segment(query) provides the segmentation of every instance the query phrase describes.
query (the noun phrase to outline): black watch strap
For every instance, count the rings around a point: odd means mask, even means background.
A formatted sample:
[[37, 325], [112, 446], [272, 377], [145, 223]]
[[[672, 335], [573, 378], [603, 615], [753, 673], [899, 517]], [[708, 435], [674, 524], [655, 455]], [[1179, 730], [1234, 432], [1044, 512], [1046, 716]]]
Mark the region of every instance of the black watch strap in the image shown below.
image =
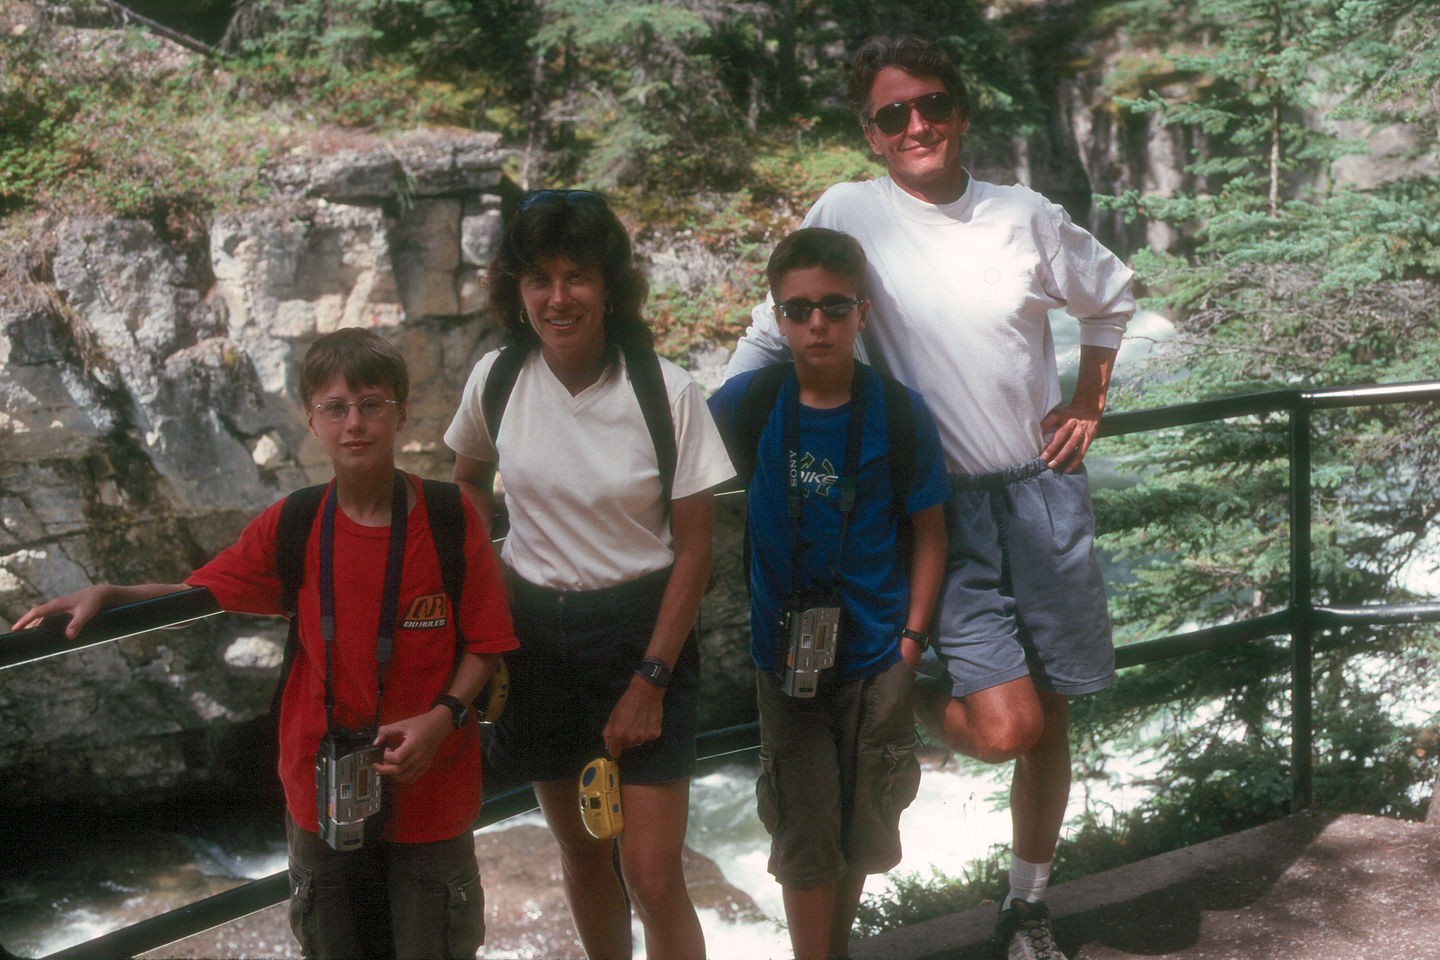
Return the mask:
[[469, 707], [456, 697], [447, 693], [437, 696], [432, 704], [432, 709], [436, 706], [446, 706], [452, 714], [453, 729], [461, 729], [469, 718], [470, 712]]
[[672, 672], [662, 661], [656, 658], [645, 658], [635, 672], [653, 686], [662, 689], [667, 688], [672, 680]]
[[907, 628], [903, 628], [899, 636], [904, 639], [909, 639], [916, 643], [922, 651], [930, 647], [933, 641], [931, 634]]

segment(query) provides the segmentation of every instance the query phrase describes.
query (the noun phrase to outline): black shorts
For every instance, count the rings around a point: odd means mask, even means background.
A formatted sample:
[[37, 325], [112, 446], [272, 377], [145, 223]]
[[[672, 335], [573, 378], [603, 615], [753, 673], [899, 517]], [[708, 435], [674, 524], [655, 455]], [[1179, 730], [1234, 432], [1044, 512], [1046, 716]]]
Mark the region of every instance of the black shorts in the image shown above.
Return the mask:
[[[555, 591], [512, 576], [512, 615], [520, 647], [504, 654], [510, 677], [509, 697], [498, 723], [490, 760], [504, 773], [537, 783], [577, 776], [588, 762], [606, 753], [601, 731], [646, 653], [670, 573], [668, 568], [615, 587], [592, 591]], [[662, 734], [658, 739], [624, 751], [618, 759], [622, 784], [653, 784], [689, 777], [694, 771], [699, 683], [698, 646], [693, 631], [682, 649], [663, 700]]]

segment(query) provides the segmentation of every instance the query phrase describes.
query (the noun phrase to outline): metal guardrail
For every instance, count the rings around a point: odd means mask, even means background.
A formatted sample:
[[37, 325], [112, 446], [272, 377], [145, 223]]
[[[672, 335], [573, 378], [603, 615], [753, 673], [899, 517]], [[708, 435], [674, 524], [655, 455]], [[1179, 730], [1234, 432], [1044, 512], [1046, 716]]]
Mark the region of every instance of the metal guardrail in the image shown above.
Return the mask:
[[[1288, 454], [1290, 464], [1291, 588], [1288, 607], [1262, 616], [1121, 646], [1116, 652], [1116, 668], [1125, 668], [1285, 634], [1290, 635], [1292, 686], [1292, 808], [1308, 807], [1311, 798], [1313, 746], [1311, 672], [1312, 640], [1315, 633], [1344, 626], [1393, 625], [1440, 621], [1440, 603], [1383, 604], [1358, 607], [1323, 607], [1314, 605], [1311, 586], [1311, 412], [1318, 409], [1440, 401], [1440, 382], [1309, 390], [1289, 389], [1104, 416], [1097, 436], [1111, 437], [1242, 417], [1284, 412], [1289, 417]], [[52, 954], [45, 960], [97, 960], [141, 954], [283, 902], [289, 896], [287, 873], [282, 871]], [[60, 623], [0, 636], [0, 670], [162, 627], [175, 626], [221, 612], [208, 590], [197, 588], [169, 596], [114, 608], [97, 615], [74, 639], [65, 637]], [[758, 746], [758, 724], [749, 723], [699, 735], [700, 770], [712, 768]], [[476, 829], [536, 807], [529, 786], [523, 786], [486, 798]], [[0, 960], [15, 957], [0, 945]]]

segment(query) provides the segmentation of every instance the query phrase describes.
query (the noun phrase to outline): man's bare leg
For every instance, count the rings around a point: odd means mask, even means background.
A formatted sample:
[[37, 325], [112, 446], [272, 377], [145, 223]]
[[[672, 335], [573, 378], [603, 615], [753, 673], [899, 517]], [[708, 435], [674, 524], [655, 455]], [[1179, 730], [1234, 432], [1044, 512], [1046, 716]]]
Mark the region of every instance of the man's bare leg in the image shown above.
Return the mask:
[[1016, 759], [1011, 791], [1011, 807], [1014, 853], [1031, 863], [1048, 863], [1053, 857], [1063, 823], [1071, 784], [1071, 757], [1068, 735], [1068, 698], [1048, 691], [1037, 691], [1044, 718], [1041, 735], [1032, 747]]

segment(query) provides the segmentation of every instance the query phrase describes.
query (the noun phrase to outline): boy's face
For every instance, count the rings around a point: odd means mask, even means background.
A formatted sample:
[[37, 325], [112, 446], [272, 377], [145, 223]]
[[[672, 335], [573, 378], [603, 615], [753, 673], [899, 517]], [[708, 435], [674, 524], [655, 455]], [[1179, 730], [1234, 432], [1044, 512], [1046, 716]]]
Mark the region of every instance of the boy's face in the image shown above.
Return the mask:
[[337, 472], [376, 469], [393, 466], [393, 450], [395, 437], [406, 421], [406, 405], [394, 403], [394, 390], [385, 386], [364, 386], [352, 391], [343, 375], [337, 375], [312, 393], [306, 419], [311, 431], [320, 441]]
[[868, 310], [868, 302], [859, 302], [855, 284], [845, 276], [821, 266], [813, 266], [787, 271], [775, 289], [776, 316], [782, 334], [786, 337], [797, 366], [820, 372], [833, 372], [852, 364], [855, 338], [864, 328]]

